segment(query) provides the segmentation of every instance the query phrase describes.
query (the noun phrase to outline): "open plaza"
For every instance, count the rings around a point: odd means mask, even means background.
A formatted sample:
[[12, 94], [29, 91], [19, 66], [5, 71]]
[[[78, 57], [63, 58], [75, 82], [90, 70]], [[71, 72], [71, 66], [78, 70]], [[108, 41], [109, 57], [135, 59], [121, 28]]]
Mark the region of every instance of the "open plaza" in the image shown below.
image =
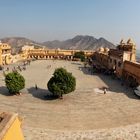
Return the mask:
[[[4, 72], [0, 71], [0, 108], [5, 111], [10, 112], [16, 112], [22, 117], [23, 121], [22, 127], [23, 129], [25, 140], [69, 140], [91, 140], [95, 139], [106, 140], [121, 140], [125, 139], [129, 140], [136, 139], [140, 139], [140, 106], [139, 99], [133, 94], [133, 90], [129, 88], [125, 85], [122, 86], [120, 80], [114, 79], [110, 76], [105, 75], [101, 74], [93, 74], [90, 69], [90, 67], [85, 68], [83, 63], [81, 62], [58, 60], [37, 60], [31, 62], [30, 65], [26, 65], [26, 69], [19, 71], [25, 78], [26, 82], [25, 88], [21, 91], [23, 95], [19, 96], [10, 96], [6, 88], [3, 73]], [[51, 100], [47, 95], [50, 94], [47, 88], [47, 83], [52, 76], [55, 69], [61, 67], [63, 67], [73, 74], [76, 78], [76, 90], [70, 94], [64, 95], [64, 99]], [[24, 67], [23, 62], [18, 62], [4, 67], [5, 71], [8, 67], [9, 72], [15, 67], [19, 66], [22, 68]], [[101, 87], [107, 87], [108, 89], [105, 95]], [[37, 84], [38, 89], [34, 88]]]

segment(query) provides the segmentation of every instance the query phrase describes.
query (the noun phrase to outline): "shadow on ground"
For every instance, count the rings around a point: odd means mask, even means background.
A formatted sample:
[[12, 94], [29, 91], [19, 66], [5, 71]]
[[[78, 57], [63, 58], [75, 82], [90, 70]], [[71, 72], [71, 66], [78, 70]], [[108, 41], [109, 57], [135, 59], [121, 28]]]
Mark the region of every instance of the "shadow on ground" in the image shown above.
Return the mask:
[[53, 97], [52, 93], [51, 93], [46, 89], [37, 88], [37, 89], [34, 87], [30, 87], [32, 88], [27, 89], [29, 94], [32, 94], [33, 97], [38, 98], [42, 100], [55, 100], [59, 98], [54, 96]]
[[93, 75], [93, 72], [91, 67], [79, 67], [79, 70], [83, 72], [84, 74], [89, 75]]
[[[140, 98], [134, 94], [134, 93], [133, 89], [129, 87], [130, 86], [123, 84], [123, 86], [121, 80], [117, 79], [118, 78], [114, 78], [110, 75], [106, 75], [102, 73], [93, 73], [92, 68], [90, 67], [85, 67], [87, 68], [83, 67], [79, 67], [79, 71], [80, 69], [84, 74], [89, 75], [95, 75], [99, 77], [106, 85], [108, 89], [108, 91], [109, 91], [113, 92], [117, 94], [118, 93], [123, 93], [128, 97], [130, 98], [139, 100]], [[103, 87], [100, 87], [100, 89], [103, 89]]]
[[117, 94], [118, 93], [123, 93], [128, 97], [134, 99], [139, 99], [139, 97], [138, 97], [133, 93], [133, 89], [124, 84], [123, 86], [121, 81], [122, 80], [120, 80], [116, 78], [115, 79], [110, 76], [102, 74], [95, 74], [100, 77], [101, 81], [102, 79], [105, 84], [106, 84], [109, 91], [114, 92]]
[[71, 64], [78, 65], [83, 65], [81, 63], [77, 62], [71, 62]]
[[2, 86], [0, 88], [0, 94], [7, 96], [12, 96], [12, 94], [10, 94], [7, 88], [8, 87]]

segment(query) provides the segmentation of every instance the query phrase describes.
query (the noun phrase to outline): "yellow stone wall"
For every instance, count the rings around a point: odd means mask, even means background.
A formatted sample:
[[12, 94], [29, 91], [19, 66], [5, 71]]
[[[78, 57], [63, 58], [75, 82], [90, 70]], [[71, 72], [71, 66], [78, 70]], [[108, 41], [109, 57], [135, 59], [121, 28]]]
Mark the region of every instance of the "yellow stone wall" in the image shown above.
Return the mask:
[[0, 42], [0, 65], [4, 65], [12, 63], [11, 62], [11, 46], [7, 45], [9, 44], [3, 43]]
[[[75, 52], [79, 52], [82, 50], [68, 50], [54, 49], [32, 49], [34, 50], [29, 50], [27, 53], [27, 55], [47, 55], [45, 56], [49, 55], [53, 55], [51, 56], [55, 55], [56, 56], [60, 54], [61, 55], [62, 54], [66, 56], [69, 55], [70, 56], [74, 55]], [[83, 50], [83, 52], [84, 52], [86, 56], [92, 55], [94, 52], [94, 51], [87, 50]]]
[[24, 140], [24, 136], [23, 135], [20, 127], [21, 125], [21, 123], [17, 117], [14, 122], [13, 120], [13, 122], [10, 127], [5, 134], [5, 135], [2, 140]]
[[[116, 49], [110, 49], [110, 50], [106, 57], [102, 57], [104, 56], [104, 48], [99, 49], [99, 50], [98, 54], [97, 52], [95, 53], [96, 59], [97, 62], [102, 66], [104, 66], [105, 65], [107, 69], [115, 70], [114, 71], [114, 72], [118, 78], [122, 78], [123, 79], [127, 82], [129, 86], [134, 86], [134, 87], [138, 85], [139, 84], [140, 86], [140, 63], [137, 63], [136, 60], [136, 46], [134, 42], [130, 39], [125, 43], [122, 39], [120, 45], [118, 45]], [[108, 63], [108, 68], [107, 67], [106, 63]], [[105, 59], [108, 58], [108, 61]]]
[[0, 140], [24, 140], [24, 138], [21, 128], [21, 121], [18, 116], [17, 114], [13, 113], [1, 113], [0, 116], [2, 119], [2, 121], [0, 123]]
[[128, 76], [129, 75], [137, 79], [137, 80], [140, 85], [140, 64], [135, 62], [134, 64], [134, 62], [126, 61], [124, 63], [124, 70], [126, 75], [126, 72]]
[[[22, 47], [24, 48], [22, 52], [22, 53], [14, 55], [11, 55], [11, 48], [8, 44], [4, 43], [0, 43], [0, 65], [5, 65], [17, 62], [18, 61], [26, 60], [27, 59], [31, 57], [29, 56], [32, 56], [39, 59], [43, 59], [43, 55], [44, 56], [47, 58], [53, 59], [54, 57], [59, 56], [73, 56], [75, 52], [78, 52], [82, 50], [69, 50], [53, 49], [34, 49], [33, 46], [29, 47], [31, 46], [26, 46]], [[92, 55], [94, 51], [84, 50], [85, 55], [88, 56]]]

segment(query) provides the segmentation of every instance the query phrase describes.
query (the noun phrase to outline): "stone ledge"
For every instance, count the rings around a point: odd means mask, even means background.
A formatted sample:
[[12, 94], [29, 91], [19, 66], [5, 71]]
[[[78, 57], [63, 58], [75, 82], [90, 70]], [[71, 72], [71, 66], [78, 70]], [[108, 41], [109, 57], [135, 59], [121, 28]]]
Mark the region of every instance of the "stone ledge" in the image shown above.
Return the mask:
[[7, 131], [10, 127], [11, 125], [18, 115], [19, 114], [14, 113], [0, 112], [0, 140], [2, 139]]

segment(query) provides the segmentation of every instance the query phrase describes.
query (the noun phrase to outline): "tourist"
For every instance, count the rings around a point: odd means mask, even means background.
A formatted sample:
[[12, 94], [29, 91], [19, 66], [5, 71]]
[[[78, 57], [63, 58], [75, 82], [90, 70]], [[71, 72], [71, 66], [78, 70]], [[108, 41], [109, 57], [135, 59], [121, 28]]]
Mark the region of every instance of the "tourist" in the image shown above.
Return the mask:
[[59, 97], [59, 99], [63, 99], [63, 97], [62, 92]]
[[9, 71], [9, 67], [7, 67], [7, 71]]
[[25, 67], [24, 65], [23, 70], [26, 70], [26, 66]]
[[107, 92], [107, 88], [105, 86], [104, 88], [104, 94], [108, 93]]
[[4, 72], [3, 70], [3, 75], [6, 76], [5, 70]]
[[22, 70], [20, 66], [18, 66], [19, 71], [21, 72]]
[[38, 90], [37, 84], [35, 84], [35, 89]]
[[13, 72], [17, 72], [16, 67], [15, 69], [15, 65], [14, 68], [12, 70]]

